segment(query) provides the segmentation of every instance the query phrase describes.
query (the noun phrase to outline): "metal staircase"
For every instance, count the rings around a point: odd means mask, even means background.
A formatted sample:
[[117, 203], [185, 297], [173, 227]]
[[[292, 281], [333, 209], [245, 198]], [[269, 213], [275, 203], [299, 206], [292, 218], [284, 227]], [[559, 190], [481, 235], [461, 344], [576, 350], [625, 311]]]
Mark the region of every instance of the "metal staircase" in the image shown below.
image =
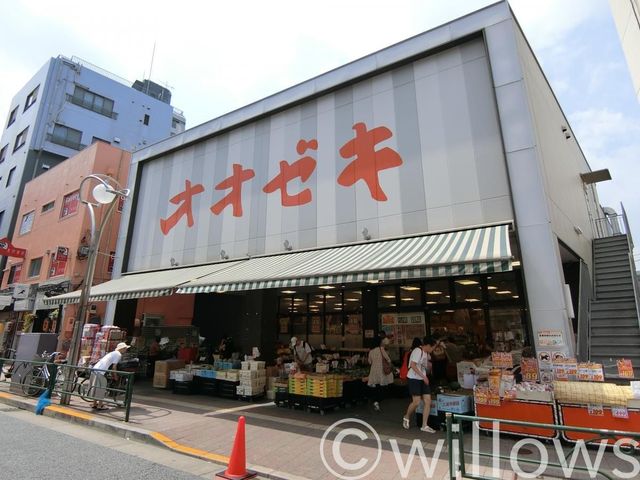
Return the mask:
[[[632, 252], [633, 244], [630, 235], [623, 233], [620, 228], [606, 229], [603, 238], [594, 239], [593, 247], [595, 296], [590, 305], [589, 343], [589, 357], [591, 361], [604, 364], [606, 377], [614, 380], [617, 376], [616, 360], [623, 358], [632, 360], [636, 378], [640, 378], [640, 318], [638, 306], [638, 286]], [[608, 217], [607, 223], [613, 220]], [[615, 219], [617, 225], [619, 219]]]

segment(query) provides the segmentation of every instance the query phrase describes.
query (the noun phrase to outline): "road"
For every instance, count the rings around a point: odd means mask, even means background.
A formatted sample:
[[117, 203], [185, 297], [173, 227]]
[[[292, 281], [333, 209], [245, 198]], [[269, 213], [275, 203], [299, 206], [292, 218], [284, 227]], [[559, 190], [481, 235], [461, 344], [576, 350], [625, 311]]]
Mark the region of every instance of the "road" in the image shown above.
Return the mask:
[[119, 479], [134, 480], [156, 480], [160, 479], [193, 480], [212, 479], [217, 472], [223, 469], [218, 465], [172, 452], [164, 448], [146, 444], [82, 426], [47, 417], [37, 416], [33, 413], [0, 404], [0, 442], [3, 458], [0, 464], [0, 478], [16, 480], [115, 480]]

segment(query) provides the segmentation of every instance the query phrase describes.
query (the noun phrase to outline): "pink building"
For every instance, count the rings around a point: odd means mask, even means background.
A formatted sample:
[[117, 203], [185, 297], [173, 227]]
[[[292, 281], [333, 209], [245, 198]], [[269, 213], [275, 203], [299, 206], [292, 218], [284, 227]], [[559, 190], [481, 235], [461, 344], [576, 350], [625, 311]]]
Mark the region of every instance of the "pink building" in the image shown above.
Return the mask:
[[[89, 147], [26, 184], [17, 220], [16, 232], [11, 241], [15, 247], [26, 249], [26, 258], [9, 258], [2, 280], [2, 290], [12, 287], [25, 293], [24, 298], [14, 293], [14, 317], [18, 319], [18, 330], [38, 332], [59, 332], [61, 341], [70, 339], [77, 305], [66, 305], [63, 313], [44, 305], [43, 300], [46, 296], [72, 291], [81, 288], [87, 265], [87, 255], [90, 238], [90, 218], [79, 198], [79, 185], [83, 178], [92, 173], [106, 174], [118, 181], [122, 186], [126, 186], [131, 157], [129, 153], [105, 143], [97, 142]], [[93, 283], [97, 284], [111, 279], [122, 206], [120, 203], [105, 228], [99, 248]], [[89, 315], [103, 318], [105, 303], [91, 305]], [[96, 224], [100, 223], [101, 217], [106, 207], [96, 207]], [[82, 197], [90, 199], [92, 184], [88, 181]]]

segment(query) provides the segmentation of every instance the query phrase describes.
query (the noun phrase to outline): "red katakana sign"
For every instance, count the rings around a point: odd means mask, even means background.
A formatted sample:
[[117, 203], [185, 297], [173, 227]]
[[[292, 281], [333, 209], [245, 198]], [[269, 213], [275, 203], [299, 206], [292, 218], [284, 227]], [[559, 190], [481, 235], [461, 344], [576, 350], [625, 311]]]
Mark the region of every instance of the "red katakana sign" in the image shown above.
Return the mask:
[[18, 248], [13, 246], [7, 237], [0, 239], [0, 256], [14, 257], [21, 258], [25, 258], [26, 253], [26, 249]]
[[[380, 185], [379, 172], [386, 169], [400, 167], [404, 162], [396, 151], [388, 147], [377, 148], [378, 144], [394, 136], [389, 128], [381, 126], [368, 129], [365, 123], [359, 122], [352, 126], [356, 137], [348, 141], [339, 149], [340, 156], [348, 160], [353, 159], [338, 176], [337, 184], [349, 188], [361, 179], [366, 185], [374, 201], [387, 201], [387, 196]], [[279, 190], [282, 207], [293, 207], [307, 204], [312, 201], [313, 194], [310, 188], [304, 188], [296, 193], [289, 192], [289, 183], [299, 178], [301, 183], [307, 183], [316, 169], [317, 161], [307, 152], [319, 150], [319, 143], [317, 139], [301, 140], [296, 144], [296, 152], [302, 157], [292, 163], [285, 160], [279, 161], [279, 173], [267, 182], [261, 190], [268, 195]], [[255, 171], [235, 162], [232, 167], [232, 174], [215, 186], [215, 190], [230, 190], [225, 196], [209, 208], [214, 215], [220, 215], [227, 206], [231, 206], [233, 217], [243, 217], [242, 198], [242, 185], [255, 177]], [[187, 216], [187, 227], [191, 228], [194, 224], [192, 205], [192, 196], [205, 192], [205, 187], [201, 184], [192, 185], [190, 180], [185, 180], [185, 190], [172, 197], [169, 202], [180, 206], [167, 219], [160, 219], [160, 227], [163, 234], [167, 236], [183, 216]]]

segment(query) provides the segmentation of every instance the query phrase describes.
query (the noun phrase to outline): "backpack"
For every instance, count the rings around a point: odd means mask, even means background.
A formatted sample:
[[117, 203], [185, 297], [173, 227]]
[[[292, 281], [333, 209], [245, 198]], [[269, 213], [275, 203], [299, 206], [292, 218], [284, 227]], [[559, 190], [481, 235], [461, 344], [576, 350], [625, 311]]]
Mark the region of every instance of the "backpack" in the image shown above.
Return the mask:
[[408, 373], [409, 367], [408, 363], [411, 352], [412, 351], [406, 351], [403, 357], [403, 361], [399, 371], [399, 375], [400, 379], [406, 380], [408, 377]]

